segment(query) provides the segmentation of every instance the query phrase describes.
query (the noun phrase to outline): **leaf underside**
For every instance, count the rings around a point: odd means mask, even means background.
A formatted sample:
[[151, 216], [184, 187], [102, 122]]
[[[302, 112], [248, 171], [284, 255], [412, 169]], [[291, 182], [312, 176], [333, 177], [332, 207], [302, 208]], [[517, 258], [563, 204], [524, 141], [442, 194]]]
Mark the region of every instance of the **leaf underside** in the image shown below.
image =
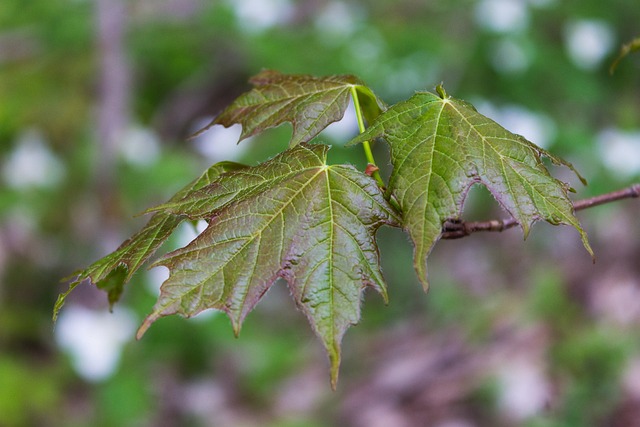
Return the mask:
[[167, 255], [155, 263], [170, 268], [170, 278], [161, 286], [161, 293], [152, 313], [146, 318], [138, 333], [140, 337], [154, 321], [163, 316], [178, 314], [188, 317], [207, 309], [218, 309], [227, 313], [237, 335], [244, 319], [272, 284], [280, 277], [287, 282], [294, 299], [327, 349], [331, 363], [332, 385], [336, 384], [340, 359], [340, 342], [346, 329], [359, 321], [362, 289], [370, 286], [380, 292], [386, 301], [386, 286], [380, 271], [378, 252], [374, 237], [375, 229], [384, 224], [397, 224], [398, 220], [374, 180], [348, 165], [326, 166], [328, 146], [301, 144], [258, 166], [226, 174], [224, 178], [188, 195], [183, 199], [155, 208], [168, 214], [209, 220], [209, 227], [190, 244]]
[[572, 203], [567, 195], [568, 185], [552, 177], [540, 159], [543, 155], [554, 163], [573, 168], [570, 164], [554, 156], [520, 136], [514, 134], [477, 112], [470, 104], [448, 97], [440, 87], [441, 96], [426, 92], [419, 92], [406, 101], [392, 106], [372, 123], [370, 128], [349, 143], [354, 144], [380, 137], [387, 141], [390, 147], [393, 168], [388, 189], [400, 205], [403, 216], [403, 227], [409, 232], [414, 244], [414, 266], [424, 287], [428, 287], [426, 261], [430, 252], [441, 235], [443, 224], [447, 219], [459, 219], [468, 190], [474, 184], [484, 184], [504, 209], [519, 222], [526, 237], [533, 222], [543, 220], [555, 225], [568, 223], [579, 231], [585, 248], [593, 255], [584, 232], [574, 214]]
[[[71, 275], [76, 278], [70, 285], [68, 290], [59, 296], [54, 308], [54, 321], [70, 292], [78, 285], [87, 279], [101, 289], [107, 292], [110, 305], [112, 306], [119, 300], [125, 284], [130, 280], [133, 275], [157, 250], [170, 236], [178, 225], [186, 218], [163, 212], [159, 212], [152, 216], [144, 228], [123, 243], [113, 252], [95, 262], [85, 269], [77, 271]], [[198, 178], [176, 193], [170, 201], [180, 200], [186, 195], [213, 182], [222, 173], [243, 168], [245, 166], [232, 162], [221, 162], [213, 165]]]
[[255, 86], [252, 90], [240, 96], [208, 125], [195, 134], [198, 135], [217, 124], [229, 127], [235, 124], [242, 124], [242, 132], [239, 141], [290, 121], [293, 127], [290, 147], [310, 141], [331, 123], [341, 120], [350, 102], [352, 88], [356, 89], [367, 120], [373, 120], [386, 106], [357, 77], [350, 75], [340, 75], [321, 77], [306, 75], [288, 75], [267, 69], [249, 80]]

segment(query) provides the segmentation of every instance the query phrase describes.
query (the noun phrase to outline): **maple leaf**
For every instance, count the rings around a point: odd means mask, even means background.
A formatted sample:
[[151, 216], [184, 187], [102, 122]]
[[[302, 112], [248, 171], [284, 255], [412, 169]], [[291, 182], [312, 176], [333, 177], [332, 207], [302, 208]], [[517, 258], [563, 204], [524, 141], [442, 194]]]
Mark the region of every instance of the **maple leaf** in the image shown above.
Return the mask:
[[293, 125], [293, 131], [289, 147], [311, 140], [330, 124], [342, 119], [352, 96], [358, 96], [365, 118], [371, 122], [385, 108], [385, 104], [374, 95], [357, 77], [350, 75], [340, 75], [321, 77], [306, 75], [288, 75], [267, 69], [249, 80], [255, 87], [250, 91], [241, 95], [208, 125], [193, 136], [198, 135], [217, 124], [227, 127], [237, 124], [243, 125], [239, 141], [270, 128], [289, 122]]
[[155, 209], [169, 214], [208, 219], [209, 227], [187, 246], [168, 254], [155, 263], [170, 268], [170, 277], [163, 283], [157, 303], [138, 331], [139, 338], [154, 321], [163, 316], [178, 314], [189, 317], [207, 309], [218, 309], [227, 313], [237, 335], [246, 316], [275, 281], [281, 277], [287, 282], [292, 295], [326, 348], [331, 362], [331, 381], [335, 388], [340, 360], [340, 343], [347, 328], [359, 321], [361, 294], [365, 287], [372, 287], [382, 294], [386, 302], [386, 286], [380, 271], [378, 251], [373, 233], [383, 224], [397, 225], [397, 217], [373, 179], [347, 165], [325, 165], [328, 146], [300, 144], [257, 166], [225, 174], [224, 178], [189, 194], [182, 200], [176, 200]]
[[576, 172], [570, 164], [556, 157], [518, 135], [511, 133], [493, 121], [477, 112], [470, 104], [447, 96], [440, 85], [437, 95], [427, 92], [419, 92], [407, 100], [391, 107], [379, 116], [366, 131], [352, 140], [349, 145], [381, 137], [389, 143], [393, 168], [389, 183], [389, 190], [400, 206], [403, 217], [403, 226], [411, 236], [414, 246], [414, 266], [424, 287], [428, 287], [426, 261], [430, 252], [441, 235], [443, 224], [447, 219], [459, 219], [468, 190], [474, 184], [484, 184], [502, 207], [518, 221], [526, 237], [533, 222], [541, 219], [553, 224], [567, 224], [577, 228], [585, 248], [593, 255], [585, 233], [574, 214], [573, 205], [567, 195], [568, 185], [552, 177], [541, 160], [541, 156], [549, 158], [553, 163], [567, 166]]
[[[110, 305], [112, 306], [119, 300], [125, 284], [130, 280], [132, 276], [156, 251], [169, 237], [178, 225], [187, 218], [158, 211], [148, 222], [143, 229], [121, 244], [117, 250], [98, 260], [85, 269], [77, 271], [70, 276], [76, 278], [70, 285], [68, 290], [59, 296], [54, 308], [54, 320], [55, 320], [69, 293], [79, 284], [88, 279], [99, 288], [107, 292]], [[175, 194], [171, 200], [180, 200], [188, 194], [211, 183], [224, 172], [241, 169], [246, 166], [232, 162], [226, 161], [215, 164], [205, 171], [202, 175]]]

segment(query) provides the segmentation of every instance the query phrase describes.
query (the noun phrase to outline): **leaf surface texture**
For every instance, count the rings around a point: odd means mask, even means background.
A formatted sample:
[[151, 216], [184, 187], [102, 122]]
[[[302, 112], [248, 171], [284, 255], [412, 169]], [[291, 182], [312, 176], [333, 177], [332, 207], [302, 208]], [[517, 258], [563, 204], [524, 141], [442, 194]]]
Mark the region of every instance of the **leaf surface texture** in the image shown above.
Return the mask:
[[[99, 288], [107, 292], [110, 305], [114, 304], [119, 300], [125, 284], [130, 280], [132, 276], [157, 250], [170, 236], [176, 228], [185, 218], [164, 212], [155, 213], [145, 226], [137, 233], [124, 242], [113, 252], [95, 262], [85, 269], [74, 273], [75, 279], [70, 285], [69, 290], [59, 296], [54, 309], [54, 320], [62, 306], [67, 296], [78, 284], [88, 279]], [[180, 200], [192, 192], [211, 183], [223, 173], [228, 171], [240, 169], [245, 166], [232, 162], [221, 162], [215, 164], [208, 169], [198, 178], [186, 186], [173, 196], [171, 200]]]
[[380, 292], [386, 300], [386, 287], [380, 269], [378, 252], [373, 233], [383, 224], [397, 224], [398, 219], [373, 179], [346, 165], [326, 166], [326, 156], [329, 146], [301, 144], [258, 166], [225, 174], [224, 178], [188, 195], [182, 200], [156, 208], [174, 215], [208, 219], [209, 227], [188, 246], [168, 254], [156, 263], [170, 268], [170, 277], [162, 286], [158, 303], [140, 328], [139, 336], [159, 317], [174, 314], [192, 316], [206, 309], [218, 309], [227, 313], [237, 334], [245, 317], [279, 277], [286, 281], [293, 297], [326, 347], [331, 361], [332, 384], [336, 382], [340, 357], [340, 343], [345, 330], [359, 320], [362, 289], [369, 286]]
[[353, 144], [380, 137], [387, 141], [390, 147], [393, 169], [389, 183], [389, 190], [400, 206], [403, 217], [403, 226], [411, 236], [414, 246], [414, 266], [425, 288], [428, 287], [426, 261], [430, 252], [440, 237], [445, 219], [460, 219], [465, 198], [470, 187], [475, 184], [485, 185], [502, 207], [519, 222], [526, 236], [532, 223], [542, 219], [553, 224], [569, 224], [577, 229], [587, 250], [592, 254], [586, 235], [574, 214], [572, 203], [567, 195], [568, 185], [552, 177], [541, 160], [542, 155], [554, 162], [574, 169], [570, 164], [554, 156], [520, 136], [512, 133], [478, 112], [468, 103], [448, 97], [439, 86], [439, 95], [421, 91], [407, 100], [390, 107], [362, 134], [352, 140]]
[[269, 69], [253, 77], [250, 81], [254, 86], [252, 90], [240, 96], [207, 126], [196, 134], [197, 135], [217, 124], [227, 127], [237, 124], [242, 124], [241, 140], [287, 122], [292, 124], [293, 132], [290, 142], [291, 147], [311, 140], [330, 124], [340, 120], [349, 104], [353, 89], [358, 94], [366, 119], [371, 121], [385, 108], [384, 103], [375, 96], [357, 77], [349, 75], [340, 75], [321, 77], [306, 75], [286, 75]]

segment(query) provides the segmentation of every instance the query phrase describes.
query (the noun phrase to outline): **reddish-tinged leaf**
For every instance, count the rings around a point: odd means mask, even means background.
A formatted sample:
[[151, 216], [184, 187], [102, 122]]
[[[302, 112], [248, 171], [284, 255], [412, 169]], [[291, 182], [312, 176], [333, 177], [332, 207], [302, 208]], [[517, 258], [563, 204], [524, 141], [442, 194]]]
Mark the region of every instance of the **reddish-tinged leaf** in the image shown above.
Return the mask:
[[242, 124], [241, 140], [287, 122], [293, 125], [293, 133], [290, 142], [291, 147], [311, 140], [330, 124], [340, 120], [349, 104], [353, 88], [357, 91], [366, 119], [372, 121], [386, 106], [356, 76], [346, 75], [339, 75], [323, 77], [316, 77], [308, 75], [287, 75], [267, 69], [249, 80], [256, 87], [239, 97], [207, 126], [195, 135], [198, 135], [218, 123], [226, 127], [236, 124]]
[[[68, 290], [59, 296], [54, 309], [54, 321], [68, 294], [79, 284], [88, 279], [99, 288], [107, 292], [110, 305], [115, 304], [119, 299], [125, 284], [130, 280], [132, 276], [155, 252], [169, 237], [185, 217], [162, 212], [154, 214], [144, 228], [123, 243], [117, 250], [95, 262], [85, 269], [76, 272], [70, 277], [75, 277]], [[199, 177], [177, 193], [171, 200], [179, 200], [194, 191], [211, 183], [222, 173], [242, 168], [245, 166], [230, 162], [221, 162], [212, 166]]]
[[169, 254], [156, 263], [170, 268], [170, 277], [162, 286], [158, 302], [139, 330], [138, 337], [159, 317], [176, 314], [189, 317], [210, 308], [225, 311], [231, 320], [235, 333], [239, 333], [243, 320], [278, 277], [285, 279], [298, 306], [305, 314], [330, 356], [332, 385], [336, 383], [340, 359], [340, 343], [346, 329], [359, 321], [362, 289], [369, 286], [381, 292], [386, 301], [386, 287], [380, 271], [379, 256], [373, 233], [383, 224], [397, 224], [397, 218], [373, 179], [349, 166], [342, 165], [326, 166], [327, 146], [301, 144], [258, 166], [226, 174], [224, 178], [187, 196], [182, 200], [159, 207], [169, 214], [209, 219], [209, 226], [201, 235], [187, 246]]

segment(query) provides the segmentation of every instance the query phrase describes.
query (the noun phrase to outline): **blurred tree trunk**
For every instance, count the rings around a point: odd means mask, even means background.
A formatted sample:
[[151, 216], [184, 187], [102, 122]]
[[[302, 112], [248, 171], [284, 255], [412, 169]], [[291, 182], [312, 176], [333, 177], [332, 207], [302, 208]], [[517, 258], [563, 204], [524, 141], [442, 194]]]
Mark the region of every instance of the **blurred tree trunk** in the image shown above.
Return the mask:
[[111, 250], [119, 243], [120, 237], [118, 232], [119, 216], [119, 200], [116, 187], [115, 172], [119, 142], [129, 122], [129, 114], [130, 72], [124, 48], [124, 37], [126, 29], [127, 15], [125, 0], [97, 0], [96, 7], [98, 52], [100, 80], [97, 104], [98, 118], [98, 141], [96, 183], [102, 217], [101, 232], [101, 244], [105, 250]]

